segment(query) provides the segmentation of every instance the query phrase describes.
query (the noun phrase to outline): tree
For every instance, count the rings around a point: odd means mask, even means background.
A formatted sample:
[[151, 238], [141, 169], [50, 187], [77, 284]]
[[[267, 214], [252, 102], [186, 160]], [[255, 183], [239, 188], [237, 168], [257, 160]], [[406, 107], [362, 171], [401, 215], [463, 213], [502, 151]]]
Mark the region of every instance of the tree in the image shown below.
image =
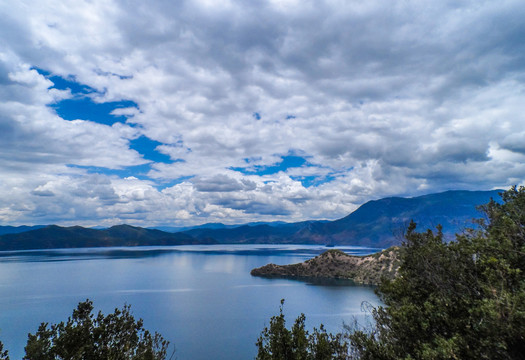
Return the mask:
[[256, 344], [258, 349], [257, 360], [319, 360], [346, 359], [347, 347], [342, 334], [333, 335], [326, 332], [322, 324], [319, 329], [314, 328], [312, 335], [305, 328], [305, 315], [301, 314], [296, 320], [291, 329], [287, 329], [285, 318], [283, 312], [284, 298], [281, 302], [279, 315], [272, 317], [270, 321], [270, 328], [266, 327], [262, 332]]
[[386, 306], [373, 310], [376, 326], [371, 332], [357, 331], [349, 335], [351, 343], [362, 359], [522, 359], [525, 349], [525, 187], [514, 187], [502, 194], [503, 204], [492, 201], [480, 209], [486, 214], [488, 222], [480, 220], [481, 230], [471, 230], [450, 243], [444, 243], [440, 227], [435, 234], [430, 230], [425, 233], [417, 233], [415, 224], [411, 223], [400, 253], [401, 265], [397, 279], [383, 281], [378, 288], [378, 294]]
[[25, 359], [53, 360], [58, 359], [127, 360], [158, 360], [166, 358], [168, 343], [157, 333], [152, 334], [143, 328], [142, 318], [136, 321], [130, 311], [130, 306], [126, 305], [121, 309], [115, 309], [114, 313], [104, 316], [100, 311], [96, 317], [92, 312], [94, 304], [90, 301], [80, 302], [66, 323], [62, 322], [50, 326], [46, 323], [42, 323], [35, 334], [29, 334], [27, 344], [25, 348], [26, 354]]

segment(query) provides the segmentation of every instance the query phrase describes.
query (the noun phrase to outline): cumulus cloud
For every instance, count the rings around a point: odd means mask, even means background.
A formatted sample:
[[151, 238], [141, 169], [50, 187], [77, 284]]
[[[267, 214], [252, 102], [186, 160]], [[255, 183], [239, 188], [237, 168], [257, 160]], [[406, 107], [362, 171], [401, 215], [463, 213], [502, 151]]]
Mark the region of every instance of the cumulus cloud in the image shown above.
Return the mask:
[[[29, 1], [0, 4], [0, 180], [0, 222], [11, 223], [60, 222], [162, 224], [186, 224], [212, 221], [297, 220], [341, 217], [369, 199], [393, 195], [409, 196], [455, 188], [486, 189], [524, 182], [525, 47], [525, 9], [518, 0], [494, 2], [465, 1], [457, 4], [438, 2], [330, 1], [149, 1]], [[96, 94], [94, 102], [132, 101], [138, 106], [114, 109], [110, 115], [126, 117], [126, 122], [106, 125], [94, 118], [66, 121], [53, 110], [63, 99], [74, 99], [71, 90], [55, 88], [51, 77], [40, 74], [36, 68], [90, 87]], [[158, 144], [154, 150], [170, 157], [172, 162], [147, 161], [139, 149], [131, 149], [130, 141], [144, 135]], [[304, 165], [281, 167], [273, 173], [262, 170], [282, 165], [283, 157], [293, 154], [306, 159]]]
[[222, 174], [218, 174], [209, 179], [203, 178], [194, 179], [193, 184], [196, 190], [202, 192], [229, 192], [245, 190], [254, 190], [256, 186], [255, 182], [248, 180], [242, 179], [241, 181], [231, 178], [226, 175]]

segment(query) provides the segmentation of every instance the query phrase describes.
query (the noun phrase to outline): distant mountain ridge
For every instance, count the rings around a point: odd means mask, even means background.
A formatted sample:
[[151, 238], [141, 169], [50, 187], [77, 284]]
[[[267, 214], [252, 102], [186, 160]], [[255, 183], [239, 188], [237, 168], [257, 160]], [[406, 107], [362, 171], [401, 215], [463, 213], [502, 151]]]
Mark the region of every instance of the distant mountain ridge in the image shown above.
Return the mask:
[[[384, 248], [401, 243], [403, 233], [412, 219], [418, 224], [418, 230], [434, 229], [436, 225], [441, 224], [446, 237], [451, 238], [466, 227], [471, 226], [470, 220], [481, 217], [476, 207], [488, 203], [491, 199], [501, 201], [499, 194], [503, 190], [481, 191], [469, 191], [455, 190], [410, 198], [391, 197], [367, 202], [346, 217], [333, 221], [305, 221], [294, 223], [271, 222], [240, 225], [226, 225], [218, 223], [206, 224], [176, 232], [169, 232], [156, 229], [148, 229], [126, 225], [120, 225], [105, 229], [84, 228], [79, 226], [63, 227], [52, 225], [20, 232], [20, 228], [0, 227], [0, 232], [14, 230], [19, 232], [0, 235], [0, 250], [14, 250], [81, 247], [166, 245], [229, 243], [238, 244], [247, 243], [353, 245]], [[164, 227], [163, 230], [179, 230], [180, 228]]]
[[403, 234], [411, 219], [418, 224], [418, 230], [434, 229], [438, 225], [442, 225], [445, 237], [451, 239], [455, 234], [463, 231], [465, 227], [474, 226], [471, 221], [482, 216], [477, 207], [487, 203], [492, 199], [499, 202], [501, 190], [491, 191], [450, 191], [410, 198], [391, 197], [367, 202], [355, 211], [344, 218], [328, 223], [317, 226], [310, 231], [304, 231], [296, 235], [296, 239], [307, 238], [314, 238], [318, 241], [336, 244], [349, 244], [367, 246], [386, 247], [399, 244]]
[[0, 226], [0, 235], [16, 233], [20, 233], [45, 227], [47, 225], [42, 225], [28, 226], [22, 225], [24, 226]]
[[[252, 227], [262, 225], [266, 225], [272, 227], [287, 227], [291, 226], [294, 227], [296, 223], [290, 223], [282, 221], [275, 221], [271, 222], [252, 222], [244, 224], [235, 224], [229, 225], [221, 223], [206, 223], [201, 225], [191, 226], [178, 227], [168, 226], [161, 226], [149, 227], [149, 229], [155, 229], [168, 232], [188, 232], [192, 231], [199, 232], [203, 229], [211, 229], [215, 230], [220, 229], [230, 229], [237, 228], [245, 226]], [[330, 222], [327, 220], [312, 220], [311, 222]]]
[[356, 245], [386, 248], [401, 243], [402, 235], [411, 220], [417, 222], [420, 232], [429, 228], [434, 229], [440, 223], [443, 227], [443, 231], [446, 237], [453, 238], [454, 234], [462, 231], [466, 227], [473, 225], [470, 220], [481, 217], [481, 213], [477, 210], [477, 206], [485, 204], [491, 200], [500, 201], [499, 193], [504, 190], [480, 191], [454, 190], [410, 198], [392, 197], [369, 201], [347, 216], [341, 219], [333, 221], [307, 221], [287, 224], [279, 226], [259, 225], [252, 226], [246, 225], [230, 229], [210, 229], [202, 228], [183, 231], [187, 234], [197, 238], [212, 238], [221, 243], [291, 243], [345, 245]]
[[69, 227], [62, 227], [55, 225], [51, 225], [45, 227], [21, 233], [7, 234], [0, 236], [0, 250], [6, 251], [11, 250], [19, 250], [42, 249], [65, 248], [100, 247], [123, 246], [150, 246], [173, 245], [196, 244], [206, 244], [215, 243], [215, 241], [208, 239], [196, 239], [188, 235], [181, 233], [170, 233], [152, 229], [147, 229], [126, 225], [119, 225], [106, 229], [94, 229], [77, 226]]
[[301, 230], [312, 224], [320, 224], [325, 223], [320, 221], [306, 221], [295, 223], [284, 223], [279, 225], [266, 223], [258, 225], [243, 225], [232, 228], [196, 228], [182, 232], [198, 239], [205, 238], [212, 238], [221, 243], [293, 243], [287, 240]]

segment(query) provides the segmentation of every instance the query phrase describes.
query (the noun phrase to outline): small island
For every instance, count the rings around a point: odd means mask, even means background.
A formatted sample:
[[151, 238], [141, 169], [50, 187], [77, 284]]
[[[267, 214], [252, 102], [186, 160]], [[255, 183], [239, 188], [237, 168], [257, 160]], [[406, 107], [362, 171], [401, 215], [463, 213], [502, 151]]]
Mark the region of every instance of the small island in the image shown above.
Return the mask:
[[340, 250], [335, 249], [327, 251], [313, 258], [302, 263], [287, 265], [283, 265], [269, 264], [252, 270], [250, 275], [259, 277], [274, 278], [311, 279], [342, 279], [351, 280], [357, 284], [370, 285], [377, 285], [382, 277], [391, 279], [396, 276], [399, 265], [398, 254], [399, 256], [399, 247], [391, 247], [380, 252], [371, 255], [363, 256], [357, 256], [349, 255]]

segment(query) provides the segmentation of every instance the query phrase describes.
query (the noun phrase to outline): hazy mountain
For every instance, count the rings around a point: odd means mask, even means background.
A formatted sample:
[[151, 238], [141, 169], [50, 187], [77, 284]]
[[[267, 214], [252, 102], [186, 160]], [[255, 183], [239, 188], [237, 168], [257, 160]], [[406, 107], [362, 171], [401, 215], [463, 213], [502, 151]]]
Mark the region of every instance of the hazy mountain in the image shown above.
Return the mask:
[[316, 223], [322, 224], [321, 222], [313, 221], [306, 221], [304, 222], [275, 224], [277, 223], [265, 223], [258, 225], [244, 225], [233, 228], [214, 229], [204, 228], [197, 228], [186, 231], [184, 233], [199, 239], [204, 238], [212, 238], [221, 243], [291, 243], [292, 237], [302, 229], [306, 228], [309, 224]]
[[[187, 232], [198, 229], [197, 233], [202, 233], [204, 229], [211, 229], [215, 230], [220, 229], [232, 229], [240, 227], [247, 226], [252, 227], [262, 225], [267, 225], [271, 227], [297, 227], [297, 223], [290, 223], [282, 221], [275, 221], [273, 222], [254, 222], [243, 224], [235, 224], [229, 225], [221, 223], [207, 223], [199, 225], [191, 226], [180, 227], [166, 226], [157, 226], [149, 228], [151, 229], [156, 229], [168, 232]], [[318, 222], [329, 222], [322, 219], [322, 221], [315, 221]]]
[[125, 225], [120, 225], [105, 229], [98, 229], [86, 228], [78, 226], [68, 227], [62, 227], [54, 225], [50, 225], [45, 227], [21, 233], [13, 234], [7, 234], [0, 236], [0, 250], [17, 250], [40, 249], [63, 248], [98, 247], [121, 246], [138, 246], [171, 245], [214, 243], [214, 241], [209, 239], [196, 239], [186, 234], [180, 233], [170, 233], [152, 229], [147, 229]]
[[367, 202], [352, 213], [341, 219], [329, 222], [311, 221], [270, 226], [268, 224], [252, 226], [247, 225], [231, 229], [195, 229], [184, 232], [197, 238], [212, 238], [222, 243], [300, 243], [346, 245], [359, 245], [377, 247], [387, 247], [401, 242], [403, 233], [412, 218], [418, 225], [418, 229], [422, 231], [428, 228], [434, 229], [436, 225], [441, 224], [445, 235], [450, 238], [468, 226], [473, 226], [471, 219], [482, 217], [475, 207], [489, 202], [491, 198], [499, 202], [501, 189], [492, 191], [450, 191], [410, 198], [392, 197]]
[[180, 227], [166, 226], [159, 226], [148, 228], [151, 229], [155, 229], [167, 232], [171, 232], [174, 233], [178, 232], [182, 232], [194, 229], [214, 229], [235, 228], [243, 225], [228, 225], [220, 223], [206, 223], [206, 224], [191, 226]]

